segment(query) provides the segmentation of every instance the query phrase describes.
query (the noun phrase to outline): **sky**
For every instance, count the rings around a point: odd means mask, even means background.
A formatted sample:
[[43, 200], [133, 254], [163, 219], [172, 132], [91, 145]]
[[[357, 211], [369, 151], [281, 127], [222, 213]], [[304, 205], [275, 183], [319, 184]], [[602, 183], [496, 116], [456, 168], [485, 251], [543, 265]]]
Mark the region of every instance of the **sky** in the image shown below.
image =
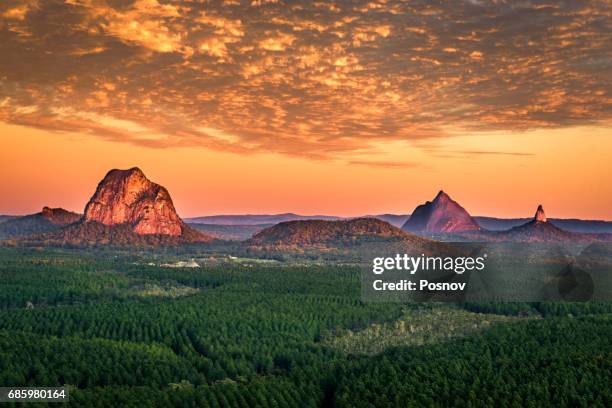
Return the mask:
[[105, 173], [112, 168], [140, 167], [150, 179], [167, 187], [181, 216], [215, 214], [296, 212], [306, 214], [358, 215], [391, 212], [407, 214], [442, 188], [473, 214], [511, 217], [532, 215], [540, 202], [549, 216], [612, 219], [612, 4], [608, 1], [365, 1], [317, 2], [298, 1], [4, 0], [0, 4], [0, 213], [17, 214], [36, 212], [45, 205], [81, 211]]

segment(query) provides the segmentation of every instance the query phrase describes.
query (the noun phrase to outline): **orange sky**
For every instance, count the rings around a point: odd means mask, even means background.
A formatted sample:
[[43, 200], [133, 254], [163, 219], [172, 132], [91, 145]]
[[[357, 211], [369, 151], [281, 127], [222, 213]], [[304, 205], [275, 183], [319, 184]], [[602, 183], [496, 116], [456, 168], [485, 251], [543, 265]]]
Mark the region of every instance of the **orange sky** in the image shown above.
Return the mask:
[[443, 189], [475, 215], [532, 216], [538, 203], [543, 203], [549, 216], [611, 219], [612, 90], [610, 32], [612, 12], [609, 1], [551, 2], [536, 0], [517, 2], [460, 1], [435, 4], [425, 1], [359, 0], [348, 2], [287, 2], [280, 0], [227, 1], [153, 0], [67, 0], [61, 3], [36, 0], [0, 1], [0, 213], [33, 213], [46, 204], [81, 211], [96, 185], [109, 169], [139, 166], [151, 179], [169, 188], [181, 216], [226, 213], [296, 212], [310, 214], [356, 215], [387, 212], [406, 213]]
[[[357, 164], [355, 159], [321, 160], [288, 157], [276, 154], [257, 154], [243, 155], [211, 151], [204, 148], [170, 148], [158, 149], [102, 140], [89, 136], [51, 132], [19, 126], [0, 124], [0, 213], [18, 214], [38, 212], [44, 205], [61, 207], [81, 212], [97, 184], [109, 169], [139, 166], [150, 179], [167, 187], [180, 214], [185, 217], [221, 213], [265, 213], [292, 212], [307, 214], [355, 215], [387, 212], [408, 213], [418, 204], [433, 197], [441, 187], [473, 214], [509, 217], [532, 215], [538, 203], [542, 203], [550, 217], [577, 217], [593, 219], [612, 219], [612, 175], [609, 162], [612, 145], [609, 128], [587, 127], [553, 131], [537, 131], [519, 134], [486, 134], [445, 139], [439, 146], [423, 148], [400, 142], [382, 144], [363, 159], [371, 165]], [[528, 156], [500, 155], [475, 153], [508, 150], [532, 154]], [[382, 166], [370, 164], [378, 161], [386, 164]], [[462, 150], [470, 153], [448, 153]]]

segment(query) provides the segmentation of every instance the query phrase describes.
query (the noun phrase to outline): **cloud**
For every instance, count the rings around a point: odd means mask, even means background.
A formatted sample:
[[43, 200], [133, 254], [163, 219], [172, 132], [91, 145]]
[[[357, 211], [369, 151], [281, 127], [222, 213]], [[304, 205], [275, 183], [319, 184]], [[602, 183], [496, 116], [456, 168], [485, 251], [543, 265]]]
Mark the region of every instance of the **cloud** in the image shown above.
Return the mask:
[[225, 58], [229, 56], [228, 44], [239, 42], [244, 35], [243, 25], [241, 19], [230, 19], [205, 13], [202, 13], [201, 16], [195, 19], [195, 23], [200, 23], [208, 27], [212, 27], [212, 33], [200, 40], [198, 49], [214, 57]]
[[517, 156], [526, 157], [535, 156], [535, 153], [517, 152], [495, 151], [490, 151], [468, 150], [464, 150], [460, 151], [452, 151], [452, 153], [456, 153], [466, 155], [472, 156], [485, 155], [496, 155]]
[[386, 161], [362, 160], [349, 160], [348, 164], [374, 167], [383, 168], [395, 169], [408, 168], [422, 167], [422, 164], [418, 163], [408, 162]]
[[180, 32], [171, 25], [170, 20], [180, 16], [178, 8], [170, 4], [161, 4], [156, 0], [138, 0], [132, 3], [130, 7], [125, 9], [117, 9], [107, 5], [107, 1], [97, 0], [67, 0], [67, 3], [75, 7], [82, 8], [87, 16], [84, 23], [89, 31], [94, 33], [98, 30], [108, 35], [113, 36], [126, 43], [138, 45], [159, 52], [172, 52], [180, 50], [182, 45]]
[[[373, 1], [296, 3], [279, 1], [227, 2], [212, 0], [206, 2], [147, 0], [72, 0], [52, 2], [29, 0], [8, 0], [0, 4], [0, 121], [71, 132], [152, 147], [195, 146], [242, 153], [267, 152], [315, 158], [339, 158], [350, 161], [386, 141], [418, 143], [482, 131], [516, 131], [593, 124], [609, 126], [612, 119], [612, 80], [609, 74], [612, 55], [609, 42], [612, 8], [609, 2], [596, 0], [574, 3], [468, 1], [438, 4], [422, 1]], [[529, 153], [467, 150], [429, 153], [466, 157], [493, 155], [528, 157]], [[390, 167], [388, 162], [354, 160], [354, 164]]]
[[527, 158], [537, 156], [533, 153], [523, 152], [501, 151], [492, 151], [470, 150], [435, 150], [435, 155], [442, 155], [448, 157], [453, 155], [466, 157], [487, 156], [506, 156], [523, 157]]
[[25, 20], [28, 13], [38, 7], [38, 0], [28, 0], [24, 1], [7, 1], [1, 9], [0, 7], [0, 17], [10, 20]]
[[288, 47], [292, 45], [295, 40], [295, 36], [290, 34], [282, 33], [278, 33], [274, 34], [268, 34], [267, 37], [259, 42], [259, 47], [265, 50], [272, 51], [284, 51]]

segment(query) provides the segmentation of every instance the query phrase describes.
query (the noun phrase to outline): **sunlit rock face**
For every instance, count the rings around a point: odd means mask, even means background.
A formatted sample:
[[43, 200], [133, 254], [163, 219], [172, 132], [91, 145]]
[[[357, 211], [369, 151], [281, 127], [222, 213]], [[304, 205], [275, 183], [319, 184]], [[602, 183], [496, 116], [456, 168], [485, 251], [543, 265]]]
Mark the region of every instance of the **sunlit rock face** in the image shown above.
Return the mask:
[[470, 231], [476, 231], [481, 228], [478, 224], [463, 207], [453, 200], [444, 191], [440, 191], [433, 201], [418, 206], [413, 212], [411, 216], [402, 227], [403, 230], [418, 233], [452, 233]]
[[547, 222], [547, 219], [543, 208], [542, 205], [539, 205], [536, 212], [534, 219], [537, 222]]
[[93, 196], [88, 203], [85, 209], [84, 220], [97, 222], [107, 225], [129, 224], [134, 232], [141, 235], [150, 234], [157, 234], [175, 236], [181, 235], [184, 224], [176, 212], [168, 191], [163, 187], [150, 181], [139, 168], [133, 168], [126, 170], [111, 170], [99, 184]]

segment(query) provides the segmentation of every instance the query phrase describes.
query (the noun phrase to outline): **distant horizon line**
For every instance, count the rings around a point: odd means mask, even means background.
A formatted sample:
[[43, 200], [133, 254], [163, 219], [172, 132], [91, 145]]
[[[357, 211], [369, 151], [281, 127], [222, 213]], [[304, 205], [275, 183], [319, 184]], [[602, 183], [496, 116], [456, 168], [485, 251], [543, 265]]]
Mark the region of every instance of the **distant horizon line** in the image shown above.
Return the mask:
[[[401, 213], [385, 212], [371, 213], [359, 215], [349, 215], [345, 216], [339, 215], [317, 214], [308, 214], [289, 212], [282, 212], [280, 213], [246, 213], [224, 214], [215, 214], [181, 217], [183, 220], [208, 217], [214, 217], [249, 216], [271, 216], [292, 215], [308, 217], [333, 217], [341, 219], [364, 218], [386, 215], [395, 216], [404, 216], [408, 217], [412, 215], [411, 213]], [[474, 215], [470, 214], [471, 217], [476, 218], [489, 218], [511, 220], [533, 219], [533, 215], [529, 216], [516, 216], [518, 217], [506, 216]], [[578, 218], [580, 217], [547, 217], [548, 219], [557, 220], [572, 220], [591, 221], [612, 222], [612, 219]]]
[[[217, 213], [193, 216], [186, 216], [178, 215], [184, 220], [212, 217], [242, 217], [255, 216], [268, 217], [292, 215], [302, 217], [313, 217], [311, 218], [321, 217], [343, 219], [365, 218], [385, 215], [401, 217], [410, 217], [411, 213], [376, 212], [357, 215], [333, 215], [320, 213], [314, 214], [308, 214], [293, 212], [276, 212], [254, 213]], [[474, 218], [487, 218], [509, 220], [525, 220], [532, 219], [534, 216], [502, 216], [480, 215], [469, 215]], [[557, 220], [574, 220], [598, 222], [612, 222], [612, 219], [581, 218], [576, 216], [566, 217], [550, 217], [549, 215], [548, 219]], [[43, 206], [40, 211], [32, 213], [11, 214], [5, 213], [0, 213], [0, 216], [11, 217], [22, 217], [40, 213], [44, 207], [48, 207], [54, 209], [59, 208], [79, 214], [83, 212], [70, 210], [63, 207], [58, 207]]]

